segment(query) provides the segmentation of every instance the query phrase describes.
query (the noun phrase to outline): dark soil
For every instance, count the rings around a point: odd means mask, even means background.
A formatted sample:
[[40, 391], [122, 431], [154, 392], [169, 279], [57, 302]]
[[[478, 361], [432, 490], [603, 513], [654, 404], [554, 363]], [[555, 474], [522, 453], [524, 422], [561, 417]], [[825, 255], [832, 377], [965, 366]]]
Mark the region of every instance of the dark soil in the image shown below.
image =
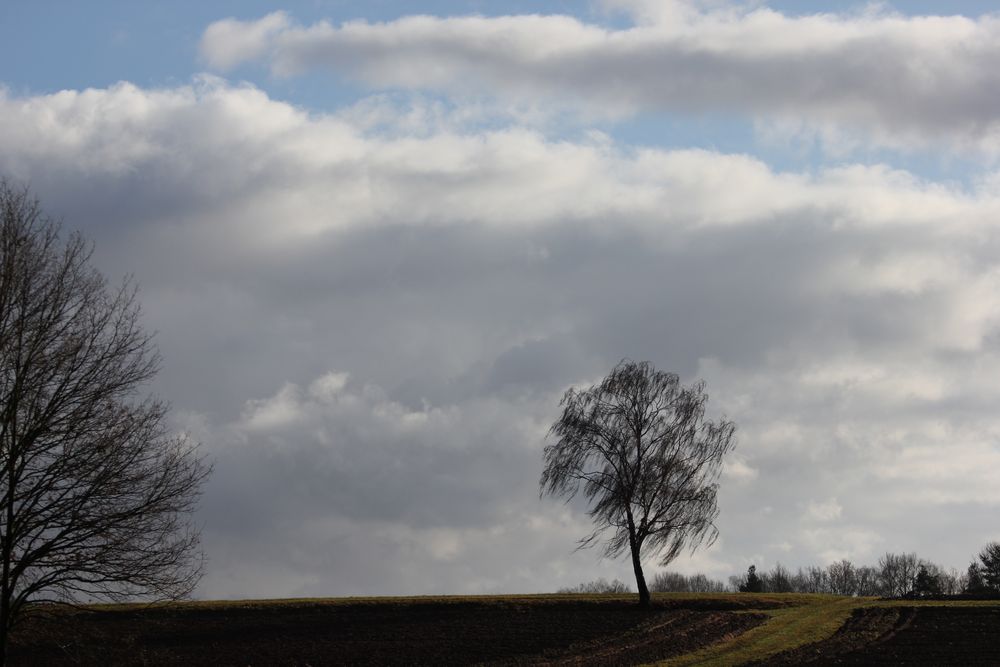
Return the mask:
[[512, 661], [517, 663], [534, 664], [602, 666], [607, 665], [631, 665], [653, 662], [684, 654], [724, 639], [731, 638], [765, 621], [767, 617], [762, 614], [738, 614], [731, 612], [708, 612], [673, 610], [657, 613], [648, 621], [618, 636], [572, 645], [568, 651], [552, 652], [524, 661]]
[[827, 640], [808, 645], [776, 656], [761, 664], [776, 665], [1000, 665], [1000, 607], [928, 607], [873, 608], [857, 610], [837, 633]]
[[130, 611], [68, 611], [28, 620], [15, 634], [10, 656], [11, 665], [241, 665], [272, 665], [557, 664], [637, 664], [684, 653], [741, 632], [766, 620], [763, 615], [730, 611], [731, 603], [698, 600], [691, 604], [662, 604], [644, 612], [631, 603], [616, 602], [539, 601], [388, 601], [345, 603], [302, 603], [278, 605], [157, 607]]

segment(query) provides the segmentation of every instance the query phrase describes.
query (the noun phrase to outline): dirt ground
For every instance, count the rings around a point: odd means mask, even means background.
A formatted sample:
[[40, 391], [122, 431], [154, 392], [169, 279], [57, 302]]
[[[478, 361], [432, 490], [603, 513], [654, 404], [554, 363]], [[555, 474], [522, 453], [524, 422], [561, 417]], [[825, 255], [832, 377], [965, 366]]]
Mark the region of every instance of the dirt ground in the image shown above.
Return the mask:
[[566, 664], [592, 665], [637, 664], [681, 654], [746, 630], [766, 620], [763, 614], [735, 613], [730, 605], [695, 600], [683, 605], [663, 604], [644, 612], [623, 601], [594, 602], [382, 602], [239, 606], [156, 608], [128, 611], [72, 612], [30, 621], [16, 633], [10, 655], [12, 665], [340, 665], [489, 664], [493, 665]]
[[914, 607], [869, 608], [857, 610], [843, 627], [829, 639], [778, 655], [761, 664], [780, 665], [1000, 665], [1000, 607], [927, 606]]

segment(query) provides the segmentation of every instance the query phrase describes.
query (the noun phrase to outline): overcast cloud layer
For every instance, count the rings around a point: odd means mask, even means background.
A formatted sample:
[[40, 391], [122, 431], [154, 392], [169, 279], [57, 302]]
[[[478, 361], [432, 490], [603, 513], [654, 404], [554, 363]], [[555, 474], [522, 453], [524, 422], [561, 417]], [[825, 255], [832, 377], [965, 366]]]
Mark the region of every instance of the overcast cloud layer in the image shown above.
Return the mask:
[[1000, 18], [994, 15], [972, 18], [959, 16], [905, 17], [874, 5], [863, 11], [790, 17], [753, 2], [747, 7], [715, 2], [620, 0], [604, 4], [628, 11], [634, 25], [615, 29], [563, 15], [473, 16], [447, 17], [409, 16], [381, 24], [359, 20], [336, 25], [323, 21], [305, 27], [280, 10], [257, 20], [223, 19], [207, 27], [201, 42], [202, 56], [209, 65], [223, 72], [246, 62], [264, 62], [277, 76], [289, 76], [320, 67], [374, 86], [487, 95], [514, 102], [585, 108], [590, 114], [625, 114], [639, 111], [702, 112], [751, 115], [773, 132], [817, 135], [831, 143], [843, 143], [859, 132], [864, 140], [897, 149], [944, 145], [996, 155], [1000, 148], [1000, 71]]
[[[981, 168], [964, 184], [919, 178], [906, 164], [831, 163], [806, 173], [779, 171], [750, 154], [631, 147], [583, 127], [574, 139], [557, 139], [524, 121], [478, 126], [482, 109], [374, 95], [344, 108], [306, 111], [246, 84], [204, 75], [185, 85], [150, 90], [126, 82], [106, 89], [0, 96], [0, 173], [30, 185], [49, 211], [96, 242], [95, 263], [111, 278], [136, 275], [148, 329], [156, 330], [165, 365], [153, 389], [173, 403], [176, 426], [199, 440], [215, 465], [200, 515], [209, 562], [201, 597], [549, 591], [601, 575], [629, 580], [629, 565], [572, 549], [588, 530], [583, 508], [537, 497], [544, 436], [568, 385], [598, 381], [623, 356], [708, 382], [712, 410], [737, 422], [739, 445], [721, 481], [720, 541], [671, 567], [723, 578], [748, 566], [825, 564], [840, 557], [871, 564], [886, 550], [911, 552], [959, 568], [997, 531], [1000, 412], [1000, 173]], [[789, 19], [770, 11], [698, 10], [674, 4], [676, 24], [631, 2], [637, 26], [624, 32], [595, 27], [569, 17], [404, 19], [388, 24], [298, 28], [289, 16], [210, 25], [201, 47], [216, 67], [264, 57], [282, 72], [343, 60], [372, 84], [475, 92], [464, 79], [474, 76], [522, 96], [551, 83], [556, 105], [601, 104], [609, 94], [631, 106], [675, 104], [662, 87], [679, 86], [690, 99], [687, 111], [726, 105], [749, 115], [778, 113], [890, 135], [905, 148], [909, 133], [934, 129], [978, 148], [992, 140], [998, 117], [986, 80], [993, 19], [901, 19], [880, 14]], [[858, 62], [881, 62], [889, 73], [916, 52], [926, 63], [925, 86], [952, 86], [934, 100], [914, 83], [908, 99], [886, 93]], [[817, 77], [812, 98], [794, 82], [868, 43], [882, 50]], [[644, 67], [625, 79], [614, 72], [641, 61], [656, 72], [663, 57], [677, 71], [643, 93]], [[702, 61], [726, 71], [727, 84], [707, 84]], [[958, 33], [982, 36], [963, 50], [948, 41]], [[489, 33], [511, 42], [507, 49], [486, 48]], [[597, 58], [609, 68], [575, 78]], [[778, 60], [802, 71], [775, 73]]]

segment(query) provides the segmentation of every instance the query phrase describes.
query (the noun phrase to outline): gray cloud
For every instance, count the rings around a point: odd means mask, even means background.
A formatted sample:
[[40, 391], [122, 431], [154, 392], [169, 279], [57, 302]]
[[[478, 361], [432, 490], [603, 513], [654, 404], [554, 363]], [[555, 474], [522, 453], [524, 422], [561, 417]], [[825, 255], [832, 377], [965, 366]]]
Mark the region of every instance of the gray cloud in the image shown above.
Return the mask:
[[960, 567], [990, 534], [968, 517], [986, 517], [1000, 502], [991, 473], [997, 462], [1000, 287], [997, 177], [985, 173], [974, 189], [929, 182], [889, 167], [850, 165], [807, 173], [777, 172], [751, 157], [706, 151], [627, 149], [601, 137], [557, 142], [524, 127], [464, 131], [432, 125], [410, 133], [383, 134], [350, 112], [312, 116], [248, 87], [206, 78], [189, 87], [150, 91], [126, 84], [103, 90], [0, 100], [0, 171], [29, 183], [51, 212], [96, 241], [98, 266], [113, 279], [131, 271], [142, 285], [146, 322], [158, 335], [166, 366], [153, 389], [173, 403], [178, 424], [200, 440], [217, 465], [200, 514], [211, 564], [202, 595], [240, 596], [550, 590], [598, 575], [628, 577], [627, 563], [598, 564], [594, 553], [571, 552], [587, 529], [581, 507], [537, 498], [543, 436], [567, 385], [596, 381], [625, 355], [708, 381], [713, 407], [740, 424], [740, 445], [722, 482], [721, 542], [676, 566], [724, 577], [754, 562], [804, 564], [843, 556], [870, 562], [884, 549], [906, 549]]
[[1000, 147], [1000, 81], [994, 64], [1000, 56], [1000, 21], [995, 17], [928, 16], [906, 17], [876, 8], [854, 13], [789, 16], [768, 8], [731, 3], [651, 2], [607, 2], [632, 13], [635, 25], [615, 30], [562, 15], [434, 17], [411, 16], [384, 23], [350, 22], [338, 26], [325, 22], [302, 27], [281, 11], [255, 21], [221, 20], [206, 28], [200, 47], [207, 64], [223, 71], [246, 61], [263, 61], [278, 75], [286, 76], [321, 67], [374, 86], [493, 96], [521, 103], [581, 106], [590, 113], [626, 114], [644, 110], [689, 113], [715, 112], [756, 117], [767, 133], [816, 135], [835, 147], [866, 141], [904, 150], [942, 144], [995, 155]]

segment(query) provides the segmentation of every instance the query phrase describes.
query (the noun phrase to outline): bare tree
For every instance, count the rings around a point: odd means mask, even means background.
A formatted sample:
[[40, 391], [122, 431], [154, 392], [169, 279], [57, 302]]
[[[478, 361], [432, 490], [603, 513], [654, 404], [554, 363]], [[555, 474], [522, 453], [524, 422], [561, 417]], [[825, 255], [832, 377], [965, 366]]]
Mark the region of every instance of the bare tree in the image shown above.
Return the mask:
[[631, 592], [627, 584], [616, 578], [609, 583], [605, 578], [602, 577], [589, 582], [584, 582], [574, 587], [568, 587], [557, 590], [557, 594], [622, 594]]
[[825, 569], [815, 566], [810, 566], [807, 568], [808, 588], [803, 592], [818, 593], [830, 593], [829, 579], [828, 574]]
[[678, 573], [666, 571], [662, 571], [655, 574], [649, 586], [650, 590], [654, 592], [691, 592], [688, 579], [685, 575]]
[[952, 567], [947, 570], [939, 567], [939, 578], [943, 594], [948, 595], [955, 595], [960, 594], [964, 585], [962, 577], [956, 569]]
[[59, 226], [44, 216], [36, 199], [0, 180], [0, 498], [0, 662], [6, 655], [7, 637], [27, 603], [34, 601], [67, 602], [178, 597], [190, 593], [201, 572], [197, 533], [188, 520], [208, 469], [183, 437], [171, 437], [164, 428], [165, 404], [138, 392], [157, 371], [159, 360], [149, 336], [141, 331], [135, 289], [127, 283], [110, 290], [102, 276], [89, 266], [91, 248], [78, 234], [61, 239]]
[[857, 589], [857, 575], [853, 565], [850, 560], [842, 559], [841, 561], [830, 564], [827, 568], [827, 578], [829, 582], [830, 592], [837, 595], [849, 596], [854, 595]]
[[765, 591], [773, 593], [786, 593], [794, 591], [792, 576], [788, 569], [779, 563], [776, 563], [772, 569], [766, 576], [766, 584]]
[[544, 447], [545, 468], [540, 480], [541, 492], [571, 498], [582, 488], [591, 505], [589, 512], [597, 527], [581, 541], [581, 547], [593, 545], [609, 532], [604, 551], [611, 558], [630, 550], [641, 605], [648, 606], [650, 599], [641, 564], [643, 553], [657, 554], [665, 566], [687, 545], [693, 548], [717, 535], [713, 522], [717, 515], [717, 482], [724, 455], [734, 447], [735, 424], [724, 419], [714, 423], [705, 419], [705, 408], [708, 398], [702, 381], [684, 388], [675, 374], [656, 371], [649, 362], [621, 361], [600, 384], [585, 390], [569, 389], [561, 401], [562, 413], [549, 431], [556, 441]]
[[667, 571], [661, 571], [654, 576], [649, 586], [650, 590], [654, 592], [683, 592], [706, 593], [719, 593], [727, 591], [726, 586], [723, 582], [711, 579], [700, 573], [689, 576]]
[[856, 589], [857, 596], [875, 596], [880, 594], [880, 579], [879, 570], [871, 566], [861, 566], [855, 569]]
[[727, 591], [726, 585], [722, 581], [711, 579], [703, 574], [699, 573], [688, 577], [688, 587], [690, 592], [701, 593], [722, 593]]
[[791, 579], [794, 592], [803, 593], [819, 593], [828, 592], [826, 571], [816, 567], [809, 567], [805, 569], [799, 567]]
[[911, 591], [918, 571], [918, 559], [915, 553], [903, 554], [886, 553], [878, 562], [883, 595], [889, 597], [902, 597]]

